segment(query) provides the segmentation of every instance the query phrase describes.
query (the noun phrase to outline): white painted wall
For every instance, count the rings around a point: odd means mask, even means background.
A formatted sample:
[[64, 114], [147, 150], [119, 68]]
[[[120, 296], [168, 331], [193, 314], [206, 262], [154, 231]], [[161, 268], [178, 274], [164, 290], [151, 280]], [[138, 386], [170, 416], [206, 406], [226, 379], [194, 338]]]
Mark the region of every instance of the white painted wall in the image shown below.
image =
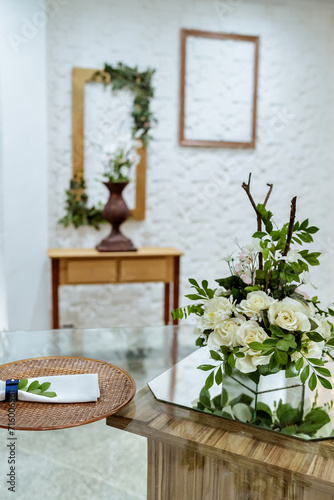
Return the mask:
[[[49, 266], [46, 247], [94, 246], [107, 232], [84, 228], [78, 231], [57, 226], [57, 220], [63, 215], [64, 193], [71, 176], [71, 71], [74, 66], [102, 67], [104, 62], [116, 63], [120, 61], [143, 68], [150, 66], [157, 68], [155, 80], [156, 94], [153, 107], [159, 121], [153, 132], [154, 138], [148, 149], [147, 215], [145, 221], [128, 221], [123, 229], [139, 245], [171, 245], [183, 250], [181, 294], [188, 292], [187, 276], [213, 279], [227, 273], [219, 259], [230, 246], [229, 238], [236, 235], [243, 243], [256, 226], [252, 210], [240, 186], [252, 169], [254, 176], [254, 194], [257, 200], [265, 198], [266, 182], [274, 182], [275, 186], [270, 205], [279, 224], [287, 219], [291, 196], [298, 194], [298, 216], [303, 219], [310, 214], [313, 223], [320, 226], [319, 244], [324, 253], [323, 266], [313, 272], [322, 299], [334, 298], [334, 288], [332, 284], [334, 240], [331, 218], [332, 209], [333, 119], [333, 2], [292, 0], [288, 2], [244, 0], [227, 1], [187, 0], [122, 0], [48, 0], [48, 16], [42, 16], [44, 1], [26, 0], [2, 0], [0, 4], [1, 76], [2, 177], [1, 182], [5, 244], [5, 275], [7, 287], [9, 329], [36, 329], [50, 326]], [[179, 33], [182, 27], [261, 36], [258, 114], [258, 140], [256, 149], [246, 151], [213, 149], [181, 148], [178, 143]], [[102, 326], [162, 323], [162, 284], [100, 287], [64, 287], [61, 292], [61, 322], [84, 326]], [[98, 131], [103, 115], [115, 120], [118, 104], [91, 92], [87, 103], [89, 118], [86, 125], [91, 135]], [[98, 189], [92, 180], [98, 166], [92, 159], [89, 174], [90, 191], [93, 199]]]
[[[49, 150], [50, 160], [49, 201], [49, 241], [51, 246], [94, 246], [106, 231], [64, 229], [56, 224], [63, 214], [64, 192], [71, 176], [71, 71], [74, 66], [102, 68], [104, 62], [115, 63], [119, 61], [142, 68], [149, 66], [157, 68], [155, 82], [156, 92], [153, 107], [159, 121], [153, 133], [154, 137], [148, 151], [147, 215], [144, 222], [126, 222], [124, 229], [137, 245], [171, 245], [183, 250], [181, 294], [188, 292], [187, 277], [210, 278], [220, 277], [228, 271], [219, 260], [230, 245], [229, 238], [235, 236], [245, 243], [255, 227], [255, 218], [248, 200], [240, 185], [252, 170], [254, 178], [254, 195], [257, 201], [264, 200], [267, 182], [273, 182], [275, 186], [270, 205], [279, 224], [287, 220], [292, 196], [298, 194], [298, 217], [302, 219], [308, 216], [321, 227], [318, 244], [324, 252], [323, 267], [314, 271], [313, 277], [319, 286], [319, 295], [325, 299], [334, 298], [334, 287], [332, 283], [334, 242], [331, 216], [332, 210], [333, 132], [333, 68], [332, 51], [334, 2], [302, 1], [281, 2], [182, 0], [142, 0], [97, 0], [72, 0], [55, 15], [47, 29], [48, 55]], [[181, 27], [261, 36], [258, 113], [258, 140], [256, 149], [246, 151], [179, 147], [178, 143], [179, 35]], [[162, 285], [139, 285], [63, 288], [61, 295], [61, 321], [82, 326], [108, 326], [120, 324], [154, 324], [162, 320]], [[113, 121], [106, 96], [105, 109], [92, 92], [88, 104], [90, 134], [100, 126], [103, 115]], [[93, 175], [90, 170], [88, 182], [93, 186]]]
[[48, 267], [47, 256], [47, 178], [48, 174], [47, 151], [46, 80], [45, 16], [40, 13], [44, 2], [33, 0], [1, 0], [0, 5], [0, 50], [1, 80], [0, 84], [1, 102], [2, 158], [1, 187], [5, 274], [8, 302], [8, 325], [11, 330], [21, 329], [25, 330], [46, 328], [50, 325]]

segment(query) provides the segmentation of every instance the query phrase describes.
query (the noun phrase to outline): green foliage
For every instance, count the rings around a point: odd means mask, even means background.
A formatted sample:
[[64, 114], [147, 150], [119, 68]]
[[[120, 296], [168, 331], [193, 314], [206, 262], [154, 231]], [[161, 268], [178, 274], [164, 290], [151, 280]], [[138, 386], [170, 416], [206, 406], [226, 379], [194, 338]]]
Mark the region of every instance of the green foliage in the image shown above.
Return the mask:
[[229, 277], [215, 280], [215, 281], [227, 291], [230, 291], [232, 295], [234, 300], [240, 301], [246, 297], [247, 295], [246, 289], [247, 287], [246, 283], [244, 283], [242, 279], [238, 276], [233, 275]]
[[[319, 265], [319, 252], [312, 252], [304, 248], [297, 251], [295, 246], [313, 242], [313, 236], [319, 229], [310, 225], [308, 219], [301, 222], [293, 222], [295, 217], [295, 199], [294, 197], [290, 214], [290, 221], [279, 228], [273, 221], [273, 214], [262, 204], [256, 206], [258, 229], [252, 236], [259, 241], [245, 248], [239, 246], [241, 252], [236, 263], [232, 256], [225, 259], [228, 263], [231, 275], [216, 280], [222, 291], [208, 289], [208, 283], [205, 279], [200, 286], [194, 278], [189, 280], [194, 292], [185, 296], [196, 303], [173, 312], [173, 319], [181, 319], [192, 313], [201, 316], [205, 314], [203, 321], [198, 323], [199, 337], [195, 345], [202, 346], [207, 345], [209, 335], [214, 331], [218, 333], [215, 339], [222, 337], [220, 353], [211, 350], [211, 358], [221, 363], [217, 365], [206, 365], [205, 369], [210, 372], [205, 383], [208, 390], [215, 381], [219, 384], [223, 374], [231, 375], [236, 365], [242, 371], [243, 364], [239, 362], [245, 355], [252, 359], [254, 371], [248, 372], [246, 376], [257, 384], [261, 375], [268, 375], [284, 370], [286, 378], [299, 377], [303, 383], [307, 383], [312, 391], [316, 389], [318, 382], [325, 388], [331, 389], [330, 371], [324, 367], [324, 360], [309, 357], [314, 343], [322, 343], [320, 359], [325, 353], [334, 360], [329, 351], [334, 348], [334, 326], [328, 321], [331, 337], [325, 339], [320, 332], [327, 337], [327, 326], [320, 323], [319, 318], [334, 317], [334, 307], [324, 311], [320, 308], [317, 296], [307, 301], [297, 288], [309, 281], [308, 272], [310, 267]], [[225, 332], [223, 323], [227, 317], [236, 322], [236, 317], [243, 321], [252, 321], [263, 331], [268, 337], [264, 341], [250, 342], [244, 337], [248, 324], [239, 338], [238, 331], [244, 328], [243, 323], [236, 328], [236, 333]], [[303, 315], [303, 309], [300, 305], [306, 306], [304, 317], [305, 331], [291, 330], [287, 320], [285, 329], [271, 323], [279, 322], [275, 314], [288, 317], [298, 311]], [[281, 311], [269, 298], [281, 301], [288, 297], [301, 304], [292, 304], [286, 301]], [[220, 301], [219, 305], [214, 303], [206, 309], [207, 302], [215, 296], [226, 297], [230, 302]], [[253, 299], [258, 302], [264, 301], [263, 305], [254, 307]], [[290, 429], [295, 425], [294, 419], [289, 417]], [[252, 298], [247, 295], [257, 291], [261, 292], [258, 297], [254, 294]], [[202, 330], [202, 324], [210, 325], [210, 329]], [[254, 363], [253, 355], [262, 357]]]
[[108, 182], [118, 183], [123, 182], [129, 182], [129, 177], [126, 175], [124, 175], [124, 171], [130, 169], [133, 163], [126, 157], [123, 149], [121, 149], [109, 160], [108, 165], [109, 171], [104, 172], [103, 176], [107, 179]]
[[[255, 409], [253, 397], [243, 393], [238, 396], [231, 399], [225, 388], [222, 388], [221, 394], [211, 399], [209, 389], [205, 385], [200, 392], [198, 401], [194, 407], [194, 409], [215, 415], [231, 419], [243, 421], [260, 427], [270, 429], [287, 435], [299, 437], [301, 435], [305, 435], [312, 439], [315, 436], [316, 432], [330, 422], [330, 418], [325, 408], [319, 407], [314, 403], [311, 410], [305, 415], [303, 415], [303, 409], [301, 405], [294, 407], [289, 403], [284, 403], [280, 399], [274, 412], [267, 404], [257, 401]], [[244, 411], [248, 408], [248, 412]]]
[[[189, 282], [195, 293], [189, 294], [185, 296], [191, 300], [198, 300], [202, 301], [205, 299], [210, 299], [214, 297], [215, 289], [208, 288], [208, 283], [205, 279], [200, 286], [195, 279], [190, 278]], [[200, 316], [204, 313], [203, 305], [201, 302], [201, 304], [191, 305], [173, 310], [171, 314], [173, 319], [178, 320], [187, 318], [189, 315], [193, 313]], [[211, 334], [211, 331], [207, 332]]]
[[58, 395], [54, 392], [48, 392], [49, 387], [50, 389], [51, 383], [49, 382], [45, 382], [41, 384], [39, 384], [38, 380], [33, 381], [28, 387], [28, 380], [26, 379], [21, 379], [19, 382], [18, 386], [18, 390], [24, 391], [27, 392], [34, 394], [40, 395], [51, 398], [55, 397]]
[[119, 62], [116, 67], [105, 62], [104, 73], [100, 71], [96, 72], [93, 76], [93, 81], [102, 78], [105, 85], [108, 85], [106, 76], [106, 72], [110, 77], [110, 83], [112, 90], [117, 91], [117, 90], [128, 89], [133, 93], [134, 97], [132, 112], [133, 124], [132, 132], [134, 137], [138, 131], [142, 131], [141, 139], [146, 147], [149, 138], [149, 131], [152, 125], [156, 120], [150, 108], [150, 104], [151, 100], [154, 96], [154, 89], [152, 86], [152, 78], [156, 70], [149, 68], [147, 70], [140, 72], [137, 67], [131, 67]]
[[[315, 266], [319, 265], [319, 252], [310, 252], [306, 249], [298, 251], [300, 256], [295, 262], [290, 262], [284, 258], [284, 253], [287, 241], [289, 224], [284, 224], [282, 228], [273, 229], [272, 216], [274, 215], [262, 205], [258, 204], [257, 209], [261, 215], [261, 219], [264, 224], [266, 231], [257, 231], [252, 237], [260, 239], [260, 243], [264, 264], [263, 269], [259, 269], [256, 274], [256, 285], [262, 286], [265, 290], [270, 289], [274, 298], [280, 300], [287, 296], [297, 295], [295, 290], [301, 282], [300, 275], [304, 272], [309, 271], [309, 266]], [[309, 222], [307, 218], [303, 223], [296, 222], [293, 227], [291, 242], [299, 244], [310, 243], [314, 240], [311, 234], [315, 234], [319, 230], [314, 226], [309, 226]]]
[[[202, 315], [203, 311], [203, 307], [201, 303], [196, 305], [190, 305], [173, 310], [171, 314], [172, 314], [172, 318], [175, 320], [185, 319], [191, 314]], [[211, 334], [211, 331], [207, 332]]]
[[102, 204], [97, 207], [93, 206], [89, 208], [88, 203], [88, 197], [84, 190], [85, 188], [85, 181], [83, 180], [71, 179], [69, 189], [65, 191], [66, 195], [66, 201], [65, 203], [66, 215], [57, 222], [67, 228], [72, 223], [76, 229], [81, 226], [91, 226], [98, 230], [101, 223], [107, 223], [102, 214], [103, 208]]
[[[116, 91], [124, 89], [128, 89], [133, 92], [134, 98], [132, 112], [133, 123], [132, 132], [133, 136], [140, 132], [140, 139], [146, 147], [150, 138], [149, 134], [152, 124], [157, 121], [150, 109], [151, 100], [154, 96], [154, 90], [152, 86], [152, 80], [155, 70], [150, 68], [144, 71], [140, 72], [137, 67], [132, 67], [119, 63], [114, 67], [109, 64], [105, 63], [103, 72], [98, 71], [93, 75], [92, 80], [95, 81], [102, 79], [105, 85], [110, 84], [112, 89]], [[66, 215], [57, 222], [67, 228], [72, 223], [76, 229], [81, 226], [92, 226], [96, 229], [99, 229], [101, 224], [106, 222], [102, 215], [103, 205], [89, 207], [88, 202], [88, 195], [84, 192], [85, 186], [85, 180], [80, 180], [72, 179], [70, 183], [70, 188], [65, 191], [66, 199], [65, 203]], [[130, 166], [128, 160], [123, 161], [121, 151], [118, 158], [114, 159], [114, 165], [109, 165], [110, 169], [109, 173], [105, 174], [107, 179], [112, 182], [124, 182], [128, 181], [128, 177], [121, 174], [121, 168]], [[110, 77], [110, 82], [107, 82], [107, 73]]]

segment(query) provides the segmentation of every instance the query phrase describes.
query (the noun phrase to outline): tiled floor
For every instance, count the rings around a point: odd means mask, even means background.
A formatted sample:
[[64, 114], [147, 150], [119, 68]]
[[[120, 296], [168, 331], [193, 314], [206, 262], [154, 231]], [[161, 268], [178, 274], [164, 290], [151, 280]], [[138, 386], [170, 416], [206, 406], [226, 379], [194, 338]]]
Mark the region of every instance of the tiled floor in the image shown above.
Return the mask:
[[[62, 430], [43, 432], [33, 432], [17, 431], [17, 479], [15, 495], [7, 490], [6, 477], [8, 470], [6, 445], [7, 431], [0, 428], [0, 499], [33, 500], [41, 499], [82, 500], [91, 499], [104, 500], [141, 500], [146, 498], [146, 465], [147, 455], [145, 438], [105, 426], [105, 421], [100, 421], [84, 426]], [[159, 327], [155, 328], [121, 329], [86, 331], [68, 331], [57, 334], [36, 332], [29, 332], [29, 344], [18, 354], [17, 346], [22, 346], [23, 339], [28, 337], [26, 333], [11, 333], [7, 335], [4, 355], [0, 360], [1, 364], [12, 360], [39, 356], [38, 347], [42, 342], [44, 350], [43, 355], [73, 355], [105, 360], [122, 367], [131, 373], [135, 380], [138, 389], [144, 387], [146, 383], [172, 364], [172, 346], [176, 347], [176, 330], [171, 327]], [[194, 338], [189, 327], [183, 327], [178, 330], [178, 358], [181, 359], [194, 350]]]

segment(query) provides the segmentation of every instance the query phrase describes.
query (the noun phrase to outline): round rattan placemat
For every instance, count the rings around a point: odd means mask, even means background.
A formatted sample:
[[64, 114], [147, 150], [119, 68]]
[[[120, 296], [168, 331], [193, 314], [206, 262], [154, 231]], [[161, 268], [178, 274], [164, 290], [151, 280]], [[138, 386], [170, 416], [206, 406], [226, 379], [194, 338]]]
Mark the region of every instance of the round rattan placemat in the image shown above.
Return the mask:
[[[135, 394], [135, 383], [132, 377], [122, 369], [109, 363], [88, 358], [74, 357], [63, 357], [59, 356], [27, 359], [9, 363], [0, 366], [0, 380], [4, 380], [11, 378], [30, 378], [46, 376], [92, 373], [98, 373], [100, 392], [100, 397], [97, 402], [68, 404], [58, 403], [42, 403], [16, 402], [15, 417], [15, 429], [22, 430], [32, 430], [36, 431], [62, 429], [83, 425], [102, 419], [116, 412], [130, 402]], [[0, 403], [0, 427], [8, 428], [8, 402], [4, 401]]]

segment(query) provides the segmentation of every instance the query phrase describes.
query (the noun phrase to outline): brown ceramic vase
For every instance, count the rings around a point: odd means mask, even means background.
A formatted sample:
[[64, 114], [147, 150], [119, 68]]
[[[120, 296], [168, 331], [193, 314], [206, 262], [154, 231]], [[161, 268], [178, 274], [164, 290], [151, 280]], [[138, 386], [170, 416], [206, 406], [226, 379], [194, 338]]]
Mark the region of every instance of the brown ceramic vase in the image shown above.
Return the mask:
[[130, 239], [123, 235], [120, 229], [121, 224], [129, 218], [129, 210], [123, 198], [122, 193], [128, 182], [121, 182], [117, 183], [109, 182], [104, 182], [104, 184], [108, 189], [110, 194], [109, 199], [103, 211], [103, 216], [112, 226], [112, 230], [109, 236], [101, 241], [95, 248], [100, 252], [137, 251]]

